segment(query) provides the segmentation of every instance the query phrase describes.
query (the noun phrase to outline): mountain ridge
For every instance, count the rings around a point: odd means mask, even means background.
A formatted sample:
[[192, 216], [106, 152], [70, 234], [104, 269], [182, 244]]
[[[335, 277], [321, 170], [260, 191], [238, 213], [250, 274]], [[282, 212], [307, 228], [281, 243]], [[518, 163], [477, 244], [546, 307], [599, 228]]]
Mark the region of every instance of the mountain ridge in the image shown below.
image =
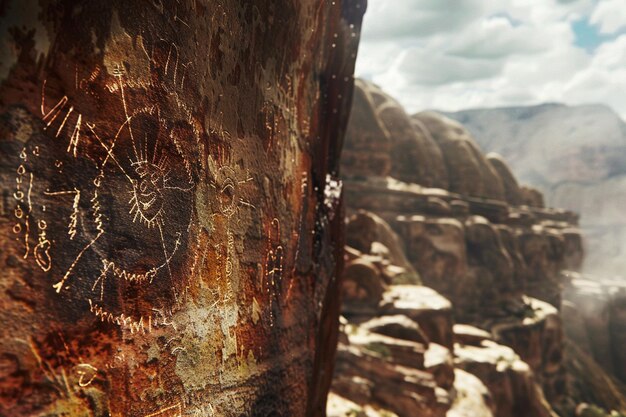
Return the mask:
[[585, 271], [590, 273], [615, 275], [623, 273], [626, 263], [623, 259], [626, 255], [626, 219], [621, 212], [626, 203], [626, 122], [609, 106], [596, 103], [569, 105], [561, 103], [545, 103], [537, 105], [468, 109], [454, 112], [440, 112], [448, 117], [461, 123], [467, 128], [483, 151], [499, 153], [508, 161], [519, 180], [541, 190], [544, 194], [548, 205], [566, 208], [581, 213], [581, 224], [587, 237], [588, 256]]

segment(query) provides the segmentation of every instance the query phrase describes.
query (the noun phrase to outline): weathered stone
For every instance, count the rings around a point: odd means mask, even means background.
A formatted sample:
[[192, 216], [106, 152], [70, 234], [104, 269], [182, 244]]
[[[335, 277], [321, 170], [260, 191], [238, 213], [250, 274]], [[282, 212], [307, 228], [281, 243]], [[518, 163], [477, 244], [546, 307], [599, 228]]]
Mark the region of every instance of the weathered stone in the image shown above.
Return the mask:
[[[449, 403], [437, 397], [435, 380], [431, 374], [417, 369], [396, 365], [386, 360], [383, 354], [351, 346], [339, 345], [337, 353], [337, 364], [333, 392], [360, 405], [369, 404], [389, 410], [400, 416], [418, 415], [427, 417], [444, 416]], [[360, 385], [366, 387], [360, 395], [355, 395], [354, 388]]]
[[528, 295], [538, 298], [555, 306], [560, 305], [561, 293], [562, 288], [560, 272], [563, 268], [564, 256], [564, 240], [562, 234], [557, 231], [535, 225], [532, 229], [524, 229], [518, 236], [520, 250], [528, 268], [528, 278], [526, 290]]
[[339, 157], [352, 94], [354, 60], [365, 1], [302, 2], [289, 0], [251, 2], [233, 1], [78, 2], [66, 0], [29, 2], [10, 0], [0, 4], [0, 181], [5, 191], [0, 218], [0, 416], [310, 416], [323, 413], [336, 341], [343, 226]]
[[524, 204], [523, 196], [516, 178], [511, 171], [508, 165], [502, 157], [502, 156], [496, 153], [488, 153], [486, 157], [488, 161], [498, 174], [503, 184], [505, 200], [510, 204], [516, 206]]
[[544, 198], [542, 193], [538, 190], [532, 187], [528, 186], [521, 186], [520, 189], [522, 196], [522, 200], [523, 204], [528, 205], [526, 206], [541, 208], [545, 207]]
[[455, 378], [453, 356], [451, 350], [436, 343], [430, 343], [425, 353], [424, 364], [425, 370], [433, 375], [438, 386], [448, 390], [452, 388], [454, 383]]
[[557, 417], [549, 404], [546, 400], [541, 389], [537, 383], [529, 366], [518, 357], [512, 349], [489, 341], [484, 341], [480, 347], [472, 346], [455, 346], [456, 364], [464, 370], [478, 377], [487, 387], [492, 394], [495, 405], [494, 415], [498, 417]]
[[417, 284], [421, 282], [419, 276], [410, 263], [406, 258], [403, 244], [397, 235], [383, 219], [370, 212], [360, 210], [355, 214], [349, 217], [346, 224], [346, 244], [366, 254], [380, 257], [380, 269], [388, 284]]
[[480, 151], [468, 132], [459, 123], [434, 112], [422, 112], [413, 117], [422, 123], [440, 147], [448, 173], [450, 191], [476, 197], [492, 198], [499, 200], [504, 200], [504, 188], [501, 180], [496, 171]]
[[472, 216], [465, 221], [465, 235], [468, 251], [468, 263], [472, 266], [484, 266], [481, 274], [484, 281], [480, 285], [485, 290], [490, 290], [495, 292], [495, 298], [484, 297], [480, 297], [482, 302], [489, 303], [496, 302], [512, 293], [514, 288], [514, 265], [510, 255], [504, 246], [498, 230], [490, 223], [485, 219], [479, 216]]
[[453, 344], [452, 327], [452, 314], [450, 302], [433, 290], [427, 287], [408, 285], [395, 285], [390, 287], [383, 295], [383, 299], [381, 303], [381, 311], [385, 314], [402, 314], [417, 322], [431, 342], [437, 343], [451, 349]]
[[424, 283], [449, 297], [456, 299], [457, 290], [463, 291], [463, 280], [467, 272], [467, 260], [466, 245], [463, 225], [458, 220], [451, 218], [430, 218], [416, 215], [414, 216], [401, 216], [396, 219], [396, 226], [399, 234], [405, 242], [408, 258], [421, 277]]
[[411, 120], [402, 107], [393, 99], [383, 92], [376, 85], [368, 84], [368, 88], [374, 99], [376, 107], [376, 115], [389, 134], [391, 144], [390, 149], [391, 166], [390, 175], [401, 181], [419, 184], [428, 187], [448, 188], [447, 172], [441, 151], [426, 129], [418, 122]]
[[360, 327], [366, 330], [399, 339], [412, 341], [426, 345], [430, 343], [427, 337], [416, 322], [403, 315], [387, 315], [373, 318], [366, 322], [360, 324]]
[[358, 315], [362, 314], [371, 315], [375, 314], [382, 299], [382, 295], [385, 289], [385, 284], [376, 266], [366, 260], [358, 259], [347, 264], [343, 273], [342, 282], [342, 311], [344, 315]]
[[478, 328], [469, 325], [463, 324], [456, 324], [453, 326], [454, 338], [454, 342], [463, 345], [481, 346], [482, 341], [487, 340], [492, 340], [492, 335], [488, 332]]
[[549, 304], [538, 300], [528, 298], [527, 303], [528, 308], [523, 318], [515, 319], [511, 317], [504, 319], [493, 325], [491, 329], [496, 341], [512, 348], [531, 368], [535, 372], [542, 384], [546, 397], [551, 401], [555, 401], [564, 394], [565, 388], [562, 364], [563, 358], [563, 336], [561, 320], [557, 310]]
[[426, 349], [426, 344], [400, 339], [376, 333], [370, 332], [361, 327], [351, 327], [348, 324], [346, 331], [350, 345], [369, 352], [380, 355], [390, 363], [403, 366], [410, 368], [420, 369], [424, 369], [424, 357]]
[[562, 231], [564, 242], [564, 256], [563, 267], [568, 270], [573, 271], [580, 271], [582, 268], [584, 255], [583, 240], [580, 229], [568, 228]]
[[494, 407], [492, 395], [484, 384], [475, 376], [461, 369], [454, 369], [454, 388], [456, 395], [451, 408], [446, 415], [446, 417], [494, 417]]
[[389, 133], [376, 115], [376, 108], [368, 89], [368, 84], [361, 80], [356, 80], [349, 123], [341, 158], [342, 172], [344, 176], [387, 176], [391, 170], [391, 160], [390, 156], [391, 144]]

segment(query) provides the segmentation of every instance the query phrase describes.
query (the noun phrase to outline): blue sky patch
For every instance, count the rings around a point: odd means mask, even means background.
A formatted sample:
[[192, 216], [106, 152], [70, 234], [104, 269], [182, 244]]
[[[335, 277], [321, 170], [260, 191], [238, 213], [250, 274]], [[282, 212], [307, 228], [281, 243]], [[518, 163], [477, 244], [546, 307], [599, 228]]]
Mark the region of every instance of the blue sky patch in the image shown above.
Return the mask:
[[617, 37], [626, 32], [623, 30], [613, 34], [601, 34], [597, 25], [590, 24], [588, 16], [583, 18], [572, 22], [572, 28], [575, 34], [575, 45], [584, 49], [591, 53], [595, 51], [602, 43], [616, 39]]

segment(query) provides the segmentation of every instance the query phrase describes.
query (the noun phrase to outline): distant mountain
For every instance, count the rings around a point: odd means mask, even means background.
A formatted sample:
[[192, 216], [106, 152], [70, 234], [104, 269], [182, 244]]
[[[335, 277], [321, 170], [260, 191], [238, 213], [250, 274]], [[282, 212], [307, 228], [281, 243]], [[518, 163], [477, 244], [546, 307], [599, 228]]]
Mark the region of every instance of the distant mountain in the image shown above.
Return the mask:
[[474, 109], [445, 114], [463, 124], [473, 135], [484, 151], [500, 153], [508, 162], [519, 180], [543, 190], [548, 205], [570, 209], [580, 213], [587, 246], [586, 272], [607, 275], [626, 275], [626, 123], [609, 107], [602, 105], [567, 106], [562, 104], [549, 103], [536, 106], [483, 109]]

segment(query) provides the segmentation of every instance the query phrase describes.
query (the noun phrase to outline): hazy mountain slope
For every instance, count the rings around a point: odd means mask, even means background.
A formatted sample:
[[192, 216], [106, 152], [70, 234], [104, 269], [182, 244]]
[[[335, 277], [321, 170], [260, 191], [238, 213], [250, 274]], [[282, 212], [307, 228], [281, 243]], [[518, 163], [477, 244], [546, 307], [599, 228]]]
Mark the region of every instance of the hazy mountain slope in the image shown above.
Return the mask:
[[509, 163], [520, 181], [535, 186], [544, 192], [548, 205], [571, 209], [581, 213], [581, 223], [586, 233], [588, 255], [586, 263], [586, 270], [593, 273], [626, 275], [626, 125], [615, 112], [603, 105], [566, 106], [559, 104], [545, 104], [537, 106], [488, 109], [475, 109], [446, 114], [468, 128], [484, 151], [494, 151], [502, 154]]

